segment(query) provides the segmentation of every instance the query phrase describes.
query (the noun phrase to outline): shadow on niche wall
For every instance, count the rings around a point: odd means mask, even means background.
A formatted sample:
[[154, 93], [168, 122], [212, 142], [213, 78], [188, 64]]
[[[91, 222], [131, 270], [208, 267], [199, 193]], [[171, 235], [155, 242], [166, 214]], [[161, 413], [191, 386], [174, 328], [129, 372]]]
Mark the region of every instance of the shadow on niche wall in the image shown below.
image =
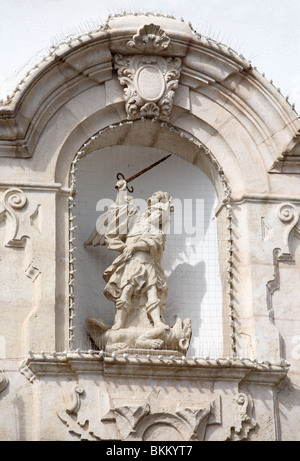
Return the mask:
[[165, 315], [166, 322], [172, 327], [178, 317], [183, 319], [187, 318], [191, 318], [192, 322], [192, 338], [188, 354], [190, 355], [200, 353], [195, 342], [199, 342], [201, 335], [201, 316], [202, 302], [207, 289], [207, 285], [205, 277], [205, 263], [201, 261], [194, 266], [187, 263], [183, 263], [178, 265], [167, 278], [168, 292], [168, 297]]

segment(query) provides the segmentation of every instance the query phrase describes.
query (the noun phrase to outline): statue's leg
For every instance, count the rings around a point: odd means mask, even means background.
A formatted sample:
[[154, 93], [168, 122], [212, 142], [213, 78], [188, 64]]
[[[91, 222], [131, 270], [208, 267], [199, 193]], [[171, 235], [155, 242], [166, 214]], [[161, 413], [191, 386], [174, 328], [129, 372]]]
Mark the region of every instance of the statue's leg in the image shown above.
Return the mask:
[[123, 327], [125, 323], [127, 317], [127, 313], [126, 309], [121, 309], [121, 308], [116, 310], [115, 319], [111, 329], [113, 330], [117, 330]]
[[116, 312], [115, 319], [114, 323], [112, 327], [113, 330], [117, 330], [123, 327], [125, 323], [127, 316], [131, 310], [132, 308], [132, 303], [131, 301], [133, 289], [134, 288], [130, 283], [123, 288], [122, 294], [116, 303]]
[[165, 330], [169, 329], [169, 326], [164, 323], [161, 318], [160, 305], [160, 300], [158, 299], [157, 290], [155, 286], [151, 286], [147, 292], [148, 300], [146, 307], [147, 312], [150, 316], [154, 324], [154, 327], [160, 327], [165, 329]]
[[117, 309], [130, 309], [132, 306], [132, 295], [134, 287], [130, 284], [127, 284], [123, 289], [121, 295], [116, 304]]

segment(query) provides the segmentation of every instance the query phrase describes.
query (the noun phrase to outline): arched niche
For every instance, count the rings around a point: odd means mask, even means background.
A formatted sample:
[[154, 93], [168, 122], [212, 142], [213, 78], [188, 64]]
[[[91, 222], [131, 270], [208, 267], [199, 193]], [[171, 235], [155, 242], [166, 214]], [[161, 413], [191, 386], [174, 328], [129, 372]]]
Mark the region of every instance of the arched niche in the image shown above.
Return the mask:
[[69, 183], [74, 185], [74, 199], [71, 203], [72, 215], [76, 216], [71, 222], [73, 231], [71, 237], [71, 257], [74, 262], [71, 269], [72, 295], [70, 300], [71, 312], [71, 343], [73, 347], [86, 350], [92, 347], [85, 325], [85, 320], [88, 316], [99, 317], [110, 326], [113, 322], [116, 307], [103, 296], [104, 282], [101, 275], [117, 255], [105, 247], [91, 248], [85, 247], [84, 243], [95, 226], [99, 216], [115, 198], [115, 185], [117, 172], [122, 172], [126, 178], [165, 158], [167, 153], [172, 156], [132, 182], [134, 189], [133, 196], [142, 207], [154, 191], [161, 190], [169, 192], [174, 200], [175, 209], [164, 253], [163, 263], [169, 291], [165, 317], [168, 324], [173, 325], [178, 317], [192, 319], [193, 333], [190, 354], [197, 356], [223, 356], [225, 347], [229, 348], [228, 293], [229, 286], [227, 277], [228, 261], [228, 215], [229, 191], [223, 171], [207, 148], [191, 136], [167, 124], [156, 121], [143, 120], [132, 123], [121, 123], [100, 131], [89, 139], [78, 152], [72, 164]]

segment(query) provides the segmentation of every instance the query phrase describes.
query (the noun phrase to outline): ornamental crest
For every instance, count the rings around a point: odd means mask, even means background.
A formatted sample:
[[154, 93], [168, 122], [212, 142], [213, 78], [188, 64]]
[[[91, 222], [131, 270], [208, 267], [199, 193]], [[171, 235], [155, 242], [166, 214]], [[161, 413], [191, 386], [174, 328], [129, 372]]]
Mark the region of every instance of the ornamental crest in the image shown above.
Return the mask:
[[167, 49], [170, 42], [170, 38], [166, 34], [163, 29], [159, 26], [154, 24], [148, 24], [150, 25], [145, 25], [139, 29], [138, 33], [126, 44], [129, 49], [141, 51], [145, 53], [155, 53], [163, 51]]
[[127, 118], [131, 120], [142, 118], [158, 118], [162, 120], [168, 120], [172, 109], [175, 90], [178, 86], [181, 67], [181, 59], [177, 58], [153, 56], [144, 55], [124, 56], [119, 54], [114, 56], [114, 63], [117, 70], [120, 83], [124, 88], [126, 103]]

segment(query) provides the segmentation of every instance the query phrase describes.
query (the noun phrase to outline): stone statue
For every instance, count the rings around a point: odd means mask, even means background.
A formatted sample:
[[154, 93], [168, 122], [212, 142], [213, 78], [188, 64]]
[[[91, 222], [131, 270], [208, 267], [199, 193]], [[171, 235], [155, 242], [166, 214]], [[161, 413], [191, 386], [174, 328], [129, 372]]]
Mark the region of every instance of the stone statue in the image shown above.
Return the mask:
[[96, 228], [85, 243], [86, 246], [106, 245], [110, 249], [121, 253], [106, 270], [103, 275], [106, 285], [104, 291], [106, 298], [114, 302], [116, 310], [114, 323], [110, 329], [101, 319], [88, 318], [86, 322], [89, 333], [96, 345], [107, 350], [121, 351], [138, 348], [145, 349], [161, 349], [170, 347], [183, 353], [187, 351], [191, 335], [191, 323], [188, 318], [183, 322], [178, 318], [176, 324], [172, 329], [164, 321], [163, 314], [165, 309], [168, 290], [164, 273], [161, 263], [173, 205], [172, 197], [166, 192], [157, 191], [148, 199], [146, 212], [141, 213], [131, 197], [126, 194], [126, 181], [120, 179], [115, 186], [118, 190], [116, 201], [97, 223]]

